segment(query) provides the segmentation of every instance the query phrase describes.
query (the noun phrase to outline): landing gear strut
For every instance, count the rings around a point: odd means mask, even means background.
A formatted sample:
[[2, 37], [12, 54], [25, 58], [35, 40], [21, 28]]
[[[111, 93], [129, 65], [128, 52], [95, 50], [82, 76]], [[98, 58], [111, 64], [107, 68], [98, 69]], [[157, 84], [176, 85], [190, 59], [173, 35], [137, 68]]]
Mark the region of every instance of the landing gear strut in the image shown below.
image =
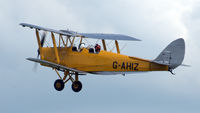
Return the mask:
[[[65, 70], [64, 75], [63, 79], [55, 68], [55, 70], [60, 79], [57, 79], [54, 83], [54, 88], [58, 91], [62, 91], [63, 90], [66, 83], [70, 80], [71, 80], [72, 84], [71, 86], [73, 91], [75, 92], [79, 92], [82, 88], [82, 83], [78, 80], [78, 76], [79, 74], [77, 72], [73, 73], [68, 72], [70, 71], [66, 71]], [[74, 75], [75, 75], [75, 79], [71, 76]]]
[[78, 79], [78, 73], [75, 73], [75, 80], [72, 84], [71, 86], [73, 91], [75, 92], [79, 92], [82, 88], [82, 84]]

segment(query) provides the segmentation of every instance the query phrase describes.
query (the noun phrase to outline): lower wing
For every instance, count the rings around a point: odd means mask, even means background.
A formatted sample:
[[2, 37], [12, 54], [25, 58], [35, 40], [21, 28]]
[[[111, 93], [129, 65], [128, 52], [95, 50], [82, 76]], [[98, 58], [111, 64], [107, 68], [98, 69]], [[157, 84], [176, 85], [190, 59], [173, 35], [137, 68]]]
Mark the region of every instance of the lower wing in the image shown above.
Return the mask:
[[82, 71], [72, 68], [71, 68], [61, 65], [51, 62], [44, 60], [33, 58], [27, 58], [27, 60], [42, 64], [46, 66], [48, 66], [58, 70], [64, 71], [68, 70], [69, 71], [78, 72], [76, 73], [86, 74], [87, 72]]

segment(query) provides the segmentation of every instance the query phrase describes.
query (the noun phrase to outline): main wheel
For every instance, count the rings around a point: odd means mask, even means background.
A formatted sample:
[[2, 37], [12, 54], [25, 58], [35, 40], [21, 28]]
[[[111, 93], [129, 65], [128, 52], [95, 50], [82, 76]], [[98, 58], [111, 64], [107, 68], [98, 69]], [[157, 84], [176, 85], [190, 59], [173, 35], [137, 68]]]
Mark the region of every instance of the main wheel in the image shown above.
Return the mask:
[[76, 81], [72, 83], [72, 90], [75, 92], [79, 92], [82, 88], [82, 83], [80, 81]]
[[57, 79], [54, 83], [54, 88], [58, 91], [62, 91], [64, 88], [64, 84], [63, 80], [59, 79]]

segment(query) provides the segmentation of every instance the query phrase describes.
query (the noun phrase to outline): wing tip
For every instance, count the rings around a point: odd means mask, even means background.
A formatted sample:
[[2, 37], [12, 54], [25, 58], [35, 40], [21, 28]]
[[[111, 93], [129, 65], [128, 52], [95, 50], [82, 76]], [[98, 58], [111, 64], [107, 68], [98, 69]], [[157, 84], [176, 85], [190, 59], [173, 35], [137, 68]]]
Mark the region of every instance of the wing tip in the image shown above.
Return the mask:
[[39, 60], [35, 58], [29, 58], [31, 57], [27, 58], [26, 59], [26, 60], [33, 61]]
[[25, 27], [25, 23], [21, 23], [18, 25], [22, 25], [20, 26]]
[[140, 39], [136, 39], [138, 38], [131, 37], [131, 39], [129, 40], [134, 41], [143, 41]]
[[141, 39], [137, 39], [134, 41], [143, 41]]

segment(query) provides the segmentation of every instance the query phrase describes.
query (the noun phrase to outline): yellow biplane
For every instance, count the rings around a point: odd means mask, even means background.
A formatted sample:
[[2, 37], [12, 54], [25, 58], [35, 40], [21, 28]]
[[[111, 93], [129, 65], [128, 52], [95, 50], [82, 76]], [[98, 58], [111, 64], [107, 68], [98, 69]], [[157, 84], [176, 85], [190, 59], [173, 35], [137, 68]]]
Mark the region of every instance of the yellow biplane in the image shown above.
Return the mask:
[[[68, 81], [72, 81], [72, 90], [75, 92], [79, 92], [82, 88], [82, 84], [79, 80], [79, 75], [92, 74], [109, 75], [120, 74], [124, 75], [127, 74], [140, 72], [159, 71], [168, 71], [172, 73], [173, 69], [174, 69], [181, 65], [184, 58], [185, 50], [185, 41], [181, 38], [176, 40], [169, 44], [159, 55], [156, 59], [152, 60], [146, 60], [144, 59], [120, 54], [119, 43], [118, 45], [118, 40], [135, 41], [140, 41], [140, 40], [129, 36], [118, 34], [89, 33], [80, 33], [68, 30], [56, 30], [42, 27], [25, 23], [19, 24], [24, 27], [28, 27], [35, 30], [37, 40], [39, 48], [38, 51], [38, 58], [28, 58], [26, 59], [34, 62], [39, 63], [43, 66], [50, 67], [55, 70], [59, 78], [55, 81], [54, 86], [57, 91], [63, 90], [65, 85]], [[85, 46], [83, 40], [89, 38], [103, 41], [102, 42], [103, 49], [102, 51], [100, 45], [96, 44], [95, 46]], [[114, 40], [116, 48], [116, 53], [107, 50], [107, 48], [105, 40]], [[46, 39], [46, 33], [50, 32], [50, 39], [52, 42], [52, 46], [48, 46], [44, 47]], [[75, 46], [75, 38], [79, 40], [78, 42], [78, 46]], [[40, 31], [43, 31], [44, 33], [40, 39]], [[62, 77], [59, 73], [59, 71], [64, 72], [64, 74]]]

